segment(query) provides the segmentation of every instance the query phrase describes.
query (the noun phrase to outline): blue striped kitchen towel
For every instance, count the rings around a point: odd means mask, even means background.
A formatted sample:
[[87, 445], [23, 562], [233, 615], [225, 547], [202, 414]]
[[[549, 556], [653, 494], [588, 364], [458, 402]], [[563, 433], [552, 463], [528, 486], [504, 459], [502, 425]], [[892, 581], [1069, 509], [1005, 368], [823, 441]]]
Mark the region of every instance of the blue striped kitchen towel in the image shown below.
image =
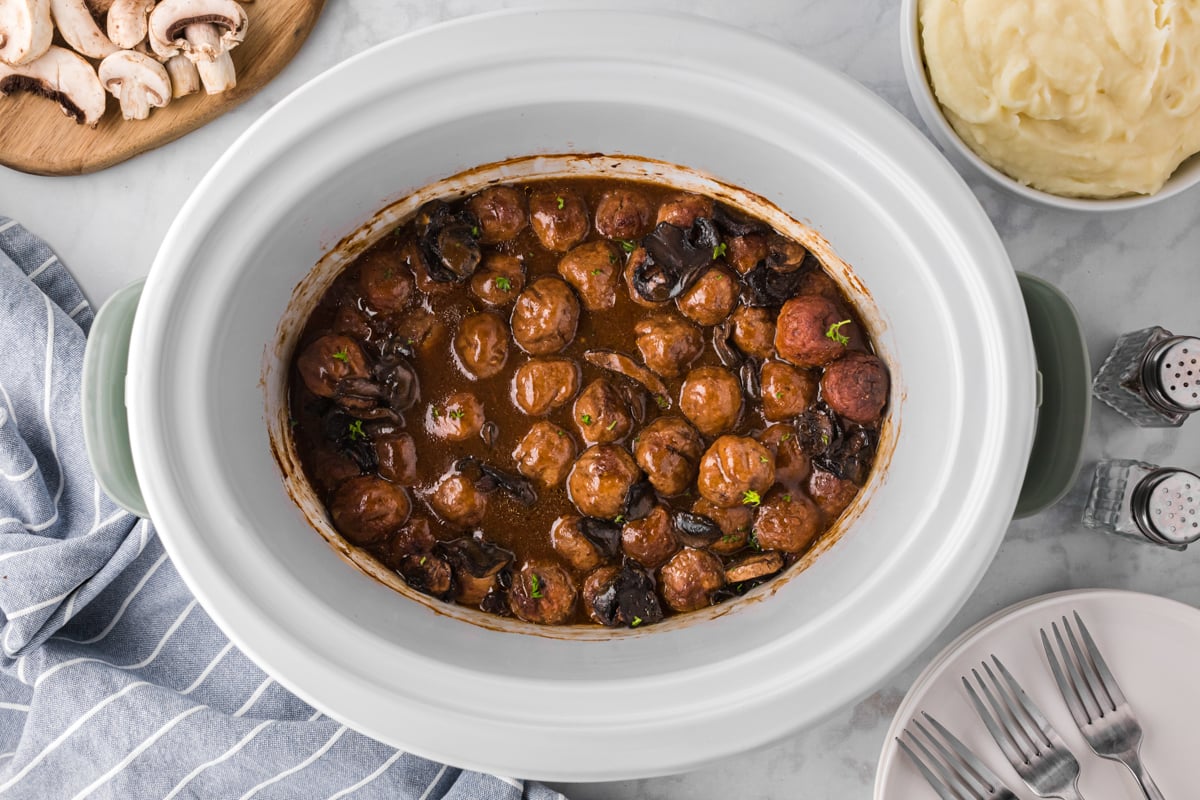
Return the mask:
[[538, 784], [454, 769], [390, 748], [325, 717], [274, 682], [227, 640], [184, 586], [150, 524], [120, 509], [101, 492], [91, 471], [83, 442], [79, 393], [85, 338], [94, 314], [73, 279], [46, 244], [13, 221], [0, 216], [0, 665], [0, 797], [45, 800], [91, 798], [238, 798], [351, 798], [501, 800], [562, 798], [560, 794]]

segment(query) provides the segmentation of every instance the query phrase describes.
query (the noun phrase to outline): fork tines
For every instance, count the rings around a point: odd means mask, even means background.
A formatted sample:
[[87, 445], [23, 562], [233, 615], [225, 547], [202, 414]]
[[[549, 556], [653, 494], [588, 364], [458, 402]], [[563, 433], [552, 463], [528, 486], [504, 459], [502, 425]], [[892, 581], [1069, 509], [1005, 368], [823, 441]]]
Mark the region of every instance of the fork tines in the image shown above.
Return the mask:
[[[934, 735], [918, 720], [913, 720], [912, 724], [932, 747], [936, 754], [910, 729], [904, 730], [904, 738], [896, 738], [897, 743], [943, 800], [1016, 800], [1015, 796], [1003, 785], [998, 777], [984, 764], [956, 737], [931, 715], [923, 712], [923, 716], [940, 737]], [[913, 748], [920, 751], [920, 757]]]
[[1125, 698], [1084, 623], [1076, 611], [1075, 621], [1084, 644], [1082, 648], [1067, 618], [1062, 616], [1062, 625], [1069, 643], [1069, 650], [1057, 623], [1052, 623], [1052, 629], [1061, 659], [1061, 664], [1050, 644], [1045, 630], [1041, 630], [1041, 639], [1053, 673], [1072, 715], [1081, 727], [1092, 723], [1126, 703]]

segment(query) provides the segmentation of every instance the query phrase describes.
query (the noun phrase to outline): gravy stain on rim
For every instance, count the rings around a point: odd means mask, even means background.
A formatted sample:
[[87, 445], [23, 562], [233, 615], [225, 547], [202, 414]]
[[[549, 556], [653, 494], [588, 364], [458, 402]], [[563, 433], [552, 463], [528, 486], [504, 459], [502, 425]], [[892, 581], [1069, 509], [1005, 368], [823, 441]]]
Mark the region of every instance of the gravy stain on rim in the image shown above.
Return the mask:
[[[866, 286], [816, 229], [793, 218], [767, 198], [690, 168], [640, 156], [592, 153], [524, 156], [480, 165], [420, 188], [390, 203], [330, 248], [295, 287], [272, 343], [266, 344], [261, 372], [269, 446], [287, 492], [308, 522], [342, 560], [383, 585], [443, 616], [491, 630], [575, 641], [608, 641], [615, 637], [645, 636], [678, 629], [722, 617], [770, 598], [811, 566], [850, 530], [884, 482], [899, 438], [900, 424], [896, 408], [904, 402], [903, 375], [879, 336], [889, 327]], [[852, 301], [881, 359], [888, 365], [892, 380], [887, 412], [882, 422], [876, 454], [868, 482], [817, 542], [780, 576], [754, 588], [741, 597], [671, 618], [643, 629], [613, 628], [591, 625], [541, 625], [498, 616], [457, 604], [438, 600], [412, 589], [401, 577], [362, 550], [348, 543], [333, 527], [325, 509], [305, 477], [293, 438], [287, 399], [287, 376], [294, 348], [307, 319], [331, 283], [352, 260], [404, 222], [429, 200], [464, 197], [494, 184], [525, 180], [605, 176], [656, 184], [706, 195], [761, 219], [807, 247]]]

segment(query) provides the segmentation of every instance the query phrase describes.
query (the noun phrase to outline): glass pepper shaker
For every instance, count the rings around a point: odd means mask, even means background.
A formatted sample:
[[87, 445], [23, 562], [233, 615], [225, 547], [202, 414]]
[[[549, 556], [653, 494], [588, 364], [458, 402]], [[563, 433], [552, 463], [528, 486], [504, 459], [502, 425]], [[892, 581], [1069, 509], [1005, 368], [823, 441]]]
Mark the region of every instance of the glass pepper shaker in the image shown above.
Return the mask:
[[1148, 542], [1176, 550], [1185, 550], [1187, 545], [1200, 539], [1200, 476], [1183, 469], [1165, 468], [1134, 460], [1108, 460], [1097, 465], [1083, 517], [1086, 526], [1143, 542]]
[[1200, 338], [1176, 335], [1161, 327], [1155, 326], [1121, 336], [1093, 380], [1093, 394], [1141, 427], [1178, 427], [1192, 413], [1200, 409]]

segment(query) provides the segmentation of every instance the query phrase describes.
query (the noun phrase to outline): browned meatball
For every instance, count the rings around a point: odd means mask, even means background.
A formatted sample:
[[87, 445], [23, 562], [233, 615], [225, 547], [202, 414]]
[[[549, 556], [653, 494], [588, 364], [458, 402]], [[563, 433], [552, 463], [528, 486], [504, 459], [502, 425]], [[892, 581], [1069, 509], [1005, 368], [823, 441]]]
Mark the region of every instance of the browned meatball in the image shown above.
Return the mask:
[[635, 444], [636, 463], [644, 470], [655, 489], [665, 496], [674, 496], [684, 493], [693, 485], [704, 448], [699, 434], [683, 419], [672, 416], [661, 416], [641, 430]]
[[694, 325], [672, 314], [655, 314], [637, 322], [634, 329], [637, 336], [636, 345], [647, 367], [663, 377], [677, 377], [703, 352], [704, 342], [701, 333]]
[[361, 259], [358, 286], [363, 298], [371, 308], [384, 313], [392, 313], [402, 310], [407, 304], [412, 294], [414, 286], [413, 279], [399, 254], [394, 251], [380, 251], [376, 250], [366, 255]]
[[416, 288], [424, 294], [436, 296], [449, 294], [458, 290], [458, 284], [450, 281], [440, 281], [434, 280], [430, 273], [425, 257], [415, 240], [410, 239], [402, 244], [398, 252], [403, 262], [414, 276]]
[[679, 547], [670, 516], [664, 507], [656, 506], [646, 517], [624, 523], [621, 535], [622, 549], [626, 555], [649, 569], [655, 569], [664, 563]]
[[561, 516], [554, 521], [550, 529], [550, 541], [554, 551], [574, 569], [583, 572], [594, 569], [603, 563], [604, 559], [598, 549], [584, 534], [581, 528], [582, 518], [578, 516]]
[[481, 402], [474, 394], [463, 392], [456, 392], [447, 397], [443, 403], [430, 405], [425, 420], [426, 430], [436, 438], [457, 442], [464, 441], [478, 435], [486, 420], [484, 408]]
[[710, 605], [712, 593], [724, 585], [724, 571], [720, 559], [707, 551], [686, 547], [674, 555], [662, 568], [660, 572], [662, 597], [673, 610], [680, 612], [695, 611]]
[[564, 480], [576, 455], [575, 443], [570, 435], [558, 426], [546, 421], [535, 422], [511, 454], [520, 473], [546, 487], [558, 486]]
[[407, 521], [411, 508], [408, 496], [403, 488], [375, 476], [359, 476], [348, 479], [337, 488], [329, 507], [334, 526], [352, 544], [363, 545], [378, 541], [397, 530]]
[[601, 378], [589, 383], [575, 401], [573, 417], [581, 436], [587, 444], [607, 443], [619, 440], [628, 435], [634, 424], [625, 398], [608, 378]]
[[487, 255], [480, 269], [471, 277], [471, 290], [484, 304], [494, 307], [504, 306], [514, 301], [525, 288], [525, 270], [520, 260], [513, 256], [505, 254], [494, 253]]
[[741, 504], [756, 505], [760, 496], [774, 483], [774, 455], [753, 438], [728, 435], [718, 438], [709, 448], [701, 459], [697, 484], [701, 496], [718, 506], [731, 507]]
[[739, 274], [745, 274], [751, 270], [768, 255], [767, 238], [761, 234], [748, 234], [743, 236], [732, 237], [726, 241], [727, 247], [726, 260]]
[[739, 380], [729, 371], [719, 367], [700, 367], [690, 371], [684, 381], [680, 393], [680, 409], [701, 432], [708, 436], [714, 436], [734, 428], [739, 420], [742, 408], [742, 390]]
[[851, 503], [859, 492], [859, 487], [848, 479], [840, 478], [832, 473], [819, 468], [814, 468], [808, 482], [808, 493], [816, 504], [826, 515], [831, 520], [837, 518]]
[[396, 327], [396, 333], [403, 340], [419, 355], [429, 356], [440, 352], [448, 335], [445, 323], [425, 308], [414, 308], [400, 319]]
[[588, 211], [583, 199], [575, 190], [546, 188], [535, 191], [528, 200], [532, 227], [543, 247], [554, 252], [565, 252], [586, 238], [589, 228]]
[[770, 421], [779, 421], [794, 418], [814, 403], [817, 396], [817, 379], [810, 371], [780, 362], [767, 362], [762, 367], [760, 375], [761, 400], [764, 417]]
[[731, 317], [733, 329], [733, 341], [740, 351], [748, 356], [759, 359], [767, 359], [774, 355], [775, 320], [772, 313], [767, 308], [741, 306], [734, 311]]
[[788, 489], [799, 490], [805, 486], [811, 472], [811, 457], [800, 448], [799, 439], [790, 425], [772, 425], [757, 436], [758, 440], [775, 454], [775, 481]]
[[339, 381], [349, 378], [366, 378], [371, 374], [365, 354], [356, 340], [344, 335], [325, 335], [310, 343], [297, 360], [296, 364], [305, 385], [313, 394], [323, 397], [333, 397]]
[[628, 295], [634, 303], [647, 308], [657, 308], [665, 306], [668, 301], [655, 302], [645, 298], [635, 289], [635, 272], [646, 261], [648, 254], [644, 248], [638, 247], [630, 255], [626, 262], [623, 275]]
[[595, 604], [597, 597], [608, 590], [621, 571], [620, 567], [613, 565], [599, 567], [590, 572], [585, 579], [582, 591], [582, 597], [587, 615], [594, 622], [602, 625], [606, 622], [598, 616], [595, 610]]
[[807, 549], [823, 530], [821, 511], [806, 495], [798, 491], [777, 491], [769, 494], [758, 510], [754, 526], [754, 533], [759, 546], [765, 550], [776, 550], [787, 553], [800, 553]]
[[322, 492], [330, 492], [347, 479], [360, 475], [362, 471], [356, 463], [342, 452], [333, 448], [333, 446], [320, 443], [311, 454], [311, 465], [306, 455], [305, 462], [306, 472]]
[[822, 396], [832, 410], [851, 421], [866, 425], [878, 419], [886, 402], [889, 389], [889, 374], [882, 361], [874, 355], [860, 352], [851, 352], [826, 367], [821, 382]]
[[454, 472], [442, 476], [434, 487], [428, 498], [429, 505], [440, 518], [451, 525], [462, 528], [470, 527], [480, 524], [487, 510], [488, 495], [476, 488], [475, 484], [464, 475]]
[[691, 287], [682, 293], [676, 300], [677, 307], [683, 315], [703, 326], [717, 325], [728, 316], [736, 304], [740, 290], [737, 282], [727, 271], [718, 267], [713, 267], [702, 274]]
[[529, 561], [514, 576], [509, 594], [511, 611], [520, 619], [539, 624], [560, 624], [568, 621], [574, 609], [577, 591], [569, 574], [561, 566], [549, 562]]
[[784, 303], [777, 321], [775, 347], [780, 358], [801, 367], [812, 367], [823, 366], [838, 358], [846, 352], [846, 346], [839, 337], [846, 338], [854, 326], [833, 301], [817, 295], [803, 295], [789, 300]]
[[649, 231], [653, 213], [649, 201], [641, 191], [625, 188], [608, 189], [602, 194], [597, 204], [595, 215], [595, 227], [600, 234], [609, 239], [633, 240], [642, 236]]
[[715, 505], [702, 497], [693, 504], [691, 511], [709, 518], [716, 522], [722, 532], [721, 538], [707, 546], [712, 552], [724, 555], [733, 553], [743, 548], [746, 544], [752, 529], [754, 511], [750, 506], [742, 505], [726, 508]]
[[609, 444], [592, 446], [584, 452], [572, 467], [567, 482], [569, 497], [581, 514], [602, 519], [613, 519], [622, 512], [629, 489], [640, 478], [640, 471], [630, 454], [620, 446]]
[[402, 560], [398, 572], [413, 589], [441, 599], [449, 599], [454, 587], [452, 570], [447, 562], [437, 556], [421, 554], [405, 556]]
[[841, 303], [842, 297], [837, 285], [823, 270], [810, 270], [801, 279], [797, 291], [797, 295], [819, 295], [837, 303]]
[[665, 221], [680, 228], [690, 228], [698, 217], [712, 218], [713, 212], [713, 199], [701, 195], [686, 193], [679, 193], [666, 198], [659, 207], [656, 220], [656, 225]]
[[430, 552], [435, 545], [436, 541], [430, 527], [429, 521], [423, 517], [417, 517], [412, 519], [393, 536], [387, 546], [388, 556], [392, 563], [397, 563], [405, 556]]
[[579, 245], [564, 255], [558, 263], [558, 272], [577, 292], [587, 310], [600, 311], [612, 308], [615, 304], [622, 265], [615, 245], [605, 241], [595, 241]]
[[480, 231], [480, 243], [493, 244], [509, 240], [515, 237], [524, 229], [528, 222], [524, 193], [510, 186], [493, 186], [482, 190], [467, 201], [467, 206], [479, 221]]
[[561, 279], [550, 277], [543, 277], [535, 280], [517, 298], [511, 317], [512, 334], [518, 345], [525, 351], [535, 355], [543, 355], [561, 351], [574, 339], [580, 314], [580, 304], [572, 289]]
[[581, 375], [579, 367], [575, 362], [565, 359], [532, 359], [515, 370], [511, 393], [514, 404], [528, 415], [542, 416], [569, 402], [579, 390]]
[[485, 379], [496, 375], [505, 365], [508, 355], [508, 341], [507, 328], [502, 318], [491, 312], [470, 314], [461, 320], [454, 342], [454, 350], [460, 367], [467, 376], [473, 379]]
[[370, 314], [362, 308], [356, 298], [350, 297], [339, 304], [331, 327], [335, 333], [344, 334], [356, 339], [366, 342], [373, 341], [376, 335]]
[[417, 480], [417, 455], [414, 441], [411, 435], [403, 432], [397, 432], [376, 437], [373, 442], [378, 464], [378, 473], [389, 481], [406, 486], [412, 486]]

